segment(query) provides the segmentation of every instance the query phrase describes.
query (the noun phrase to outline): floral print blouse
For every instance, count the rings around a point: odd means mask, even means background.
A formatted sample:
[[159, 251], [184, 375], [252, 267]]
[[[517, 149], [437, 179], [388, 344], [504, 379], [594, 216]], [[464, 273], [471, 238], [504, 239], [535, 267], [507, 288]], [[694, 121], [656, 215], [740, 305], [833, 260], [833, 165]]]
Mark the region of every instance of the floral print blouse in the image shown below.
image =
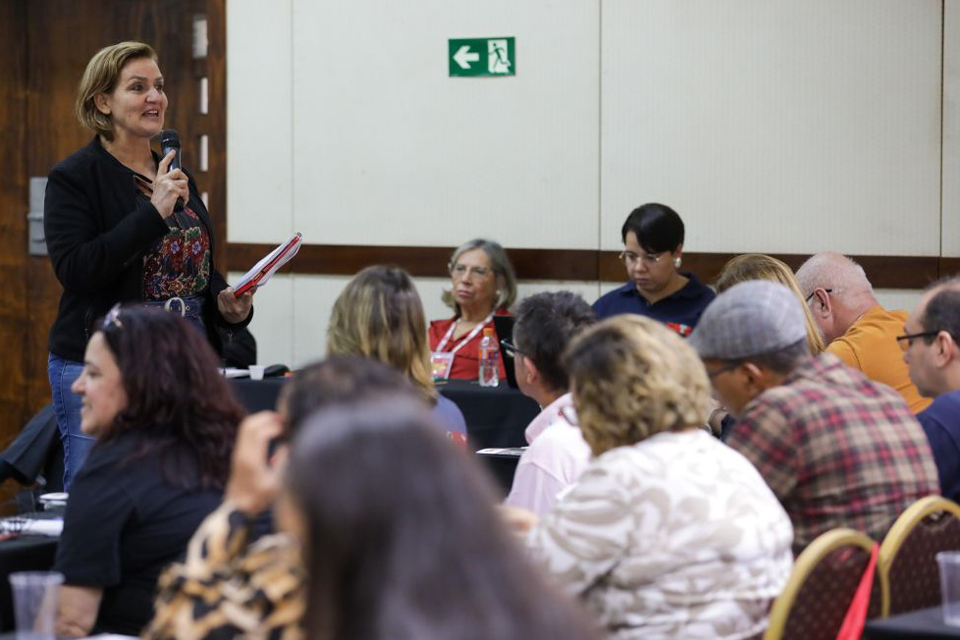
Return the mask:
[[182, 210], [167, 219], [171, 227], [170, 231], [147, 252], [144, 259], [143, 278], [144, 300], [166, 300], [173, 297], [201, 296], [209, 285], [211, 265], [210, 239], [205, 227], [188, 203]]

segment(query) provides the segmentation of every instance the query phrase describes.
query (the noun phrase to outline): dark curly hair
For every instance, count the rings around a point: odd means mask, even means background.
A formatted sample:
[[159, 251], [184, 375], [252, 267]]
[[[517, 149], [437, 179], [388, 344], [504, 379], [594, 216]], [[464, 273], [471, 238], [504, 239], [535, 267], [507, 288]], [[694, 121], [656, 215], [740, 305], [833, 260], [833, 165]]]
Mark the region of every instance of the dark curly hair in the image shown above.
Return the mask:
[[117, 363], [128, 404], [98, 438], [98, 445], [129, 435], [135, 436], [139, 441], [126, 463], [131, 463], [147, 455], [159, 456], [165, 478], [170, 484], [190, 489], [223, 489], [229, 474], [230, 459], [238, 425], [246, 413], [234, 398], [225, 378], [218, 373], [219, 360], [203, 334], [179, 315], [158, 309], [136, 306], [126, 306], [111, 312], [97, 326]]

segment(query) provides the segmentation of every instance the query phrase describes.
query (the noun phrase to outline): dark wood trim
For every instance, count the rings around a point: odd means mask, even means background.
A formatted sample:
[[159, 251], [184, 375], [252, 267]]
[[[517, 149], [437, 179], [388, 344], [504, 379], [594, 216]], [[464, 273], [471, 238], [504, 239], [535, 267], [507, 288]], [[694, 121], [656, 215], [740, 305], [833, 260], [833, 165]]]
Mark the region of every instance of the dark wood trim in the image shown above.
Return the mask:
[[[892, 256], [852, 255], [851, 258], [858, 262], [864, 269], [868, 278], [876, 289], [921, 289], [940, 277], [942, 259], [934, 256]], [[695, 273], [702, 281], [709, 283], [714, 282], [727, 262], [737, 254], [729, 253], [686, 253], [683, 258], [684, 266]], [[808, 258], [810, 254], [771, 254], [795, 270]]]
[[945, 257], [940, 259], [940, 277], [943, 277], [960, 275], [960, 258], [949, 258]]
[[[320, 275], [351, 275], [371, 264], [395, 264], [420, 277], [447, 277], [446, 264], [453, 250], [449, 247], [331, 245], [304, 244], [295, 259], [281, 271], [285, 273]], [[614, 251], [546, 249], [507, 249], [520, 280], [549, 280], [618, 282], [624, 279], [623, 267]], [[874, 287], [888, 289], [921, 289], [940, 277], [960, 272], [960, 258], [855, 255], [851, 257], [863, 266]], [[705, 283], [713, 283], [728, 260], [738, 254], [731, 253], [684, 253], [682, 269], [692, 271]], [[274, 247], [266, 244], [230, 243], [227, 247], [227, 260], [233, 269], [242, 270], [254, 264]], [[773, 254], [795, 270], [810, 256], [805, 254]]]
[[[453, 249], [448, 247], [325, 245], [304, 244], [295, 259], [283, 268], [282, 273], [325, 275], [352, 275], [367, 266], [378, 264], [394, 264], [419, 277], [448, 277], [447, 265]], [[510, 256], [520, 279], [572, 280], [597, 280], [597, 252], [586, 250], [511, 249]], [[227, 245], [227, 260], [233, 269], [242, 270], [251, 266], [273, 249], [274, 245], [237, 243]]]

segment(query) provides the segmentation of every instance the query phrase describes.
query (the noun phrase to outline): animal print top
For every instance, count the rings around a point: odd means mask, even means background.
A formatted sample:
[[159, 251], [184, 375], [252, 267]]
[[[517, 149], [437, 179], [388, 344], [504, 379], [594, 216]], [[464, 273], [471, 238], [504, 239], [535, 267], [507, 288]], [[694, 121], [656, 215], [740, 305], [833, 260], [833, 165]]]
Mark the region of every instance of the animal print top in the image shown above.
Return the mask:
[[154, 618], [142, 635], [147, 640], [225, 640], [232, 638], [245, 638], [257, 640], [303, 640], [301, 622], [304, 610], [305, 579], [297, 547], [287, 536], [280, 534], [266, 536], [247, 546], [252, 519], [226, 502], [205, 519], [190, 541], [184, 563], [171, 564], [159, 578]]

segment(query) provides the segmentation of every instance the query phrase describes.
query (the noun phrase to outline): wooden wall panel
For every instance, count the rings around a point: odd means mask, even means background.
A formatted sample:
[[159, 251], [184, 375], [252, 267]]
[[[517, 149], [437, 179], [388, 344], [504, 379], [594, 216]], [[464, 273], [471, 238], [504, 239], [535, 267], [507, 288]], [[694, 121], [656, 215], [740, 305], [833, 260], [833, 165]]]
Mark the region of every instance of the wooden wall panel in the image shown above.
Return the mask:
[[[201, 0], [182, 0], [163, 2], [159, 0], [100, 0], [78, 3], [59, 0], [31, 0], [26, 18], [28, 73], [27, 83], [29, 100], [27, 127], [31, 133], [25, 147], [29, 176], [45, 176], [52, 166], [88, 142], [93, 135], [76, 121], [72, 108], [78, 82], [90, 57], [103, 46], [124, 40], [142, 40], [157, 49], [160, 66], [167, 82], [169, 102], [165, 126], [178, 129], [184, 144], [186, 168], [197, 158], [191, 142], [197, 138], [202, 128], [195, 117], [198, 101], [192, 56], [192, 15], [206, 11], [206, 3]], [[33, 411], [50, 399], [45, 370], [47, 333], [56, 313], [60, 290], [46, 257], [29, 259], [28, 279], [30, 328], [27, 343], [27, 357], [33, 366], [29, 376], [29, 409]], [[201, 190], [207, 189], [208, 176], [196, 175]]]
[[225, 0], [206, 0], [205, 9], [208, 25], [209, 46], [206, 69], [209, 80], [209, 113], [199, 121], [205, 133], [209, 134], [209, 172], [203, 177], [205, 187], [209, 194], [209, 209], [215, 227], [214, 232], [217, 243], [215, 247], [215, 260], [221, 273], [227, 273], [227, 195], [226, 182], [227, 148], [226, 67], [226, 14]]
[[28, 314], [26, 296], [26, 266], [28, 187], [25, 159], [22, 152], [26, 133], [23, 124], [26, 114], [26, 58], [20, 31], [24, 22], [27, 0], [8, 0], [0, 4], [0, 83], [0, 131], [5, 132], [0, 141], [0, 257], [0, 341], [4, 352], [2, 372], [0, 376], [0, 446], [12, 436], [28, 416], [24, 399], [27, 392], [27, 379], [30, 369], [26, 351], [21, 348], [27, 341]]
[[[78, 123], [72, 111], [77, 85], [88, 60], [99, 48], [124, 40], [141, 40], [155, 46], [167, 81], [169, 104], [165, 126], [179, 130], [184, 150], [184, 165], [193, 172], [201, 191], [209, 194], [218, 254], [222, 257], [225, 247], [225, 92], [223, 88], [225, 45], [225, 0], [86, 0], [80, 3], [63, 0], [5, 0], [0, 6], [0, 115], [4, 136], [0, 146], [0, 280], [0, 339], [9, 351], [0, 385], [0, 446], [6, 434], [15, 434], [26, 418], [50, 399], [46, 375], [47, 333], [56, 313], [60, 290], [47, 257], [27, 257], [26, 216], [29, 176], [46, 176], [52, 166], [87, 143], [93, 135]], [[207, 61], [193, 60], [193, 19], [198, 13], [207, 15], [209, 47]], [[208, 116], [199, 115], [199, 78], [207, 73], [212, 77]], [[199, 135], [209, 135], [209, 171], [199, 172]]]

